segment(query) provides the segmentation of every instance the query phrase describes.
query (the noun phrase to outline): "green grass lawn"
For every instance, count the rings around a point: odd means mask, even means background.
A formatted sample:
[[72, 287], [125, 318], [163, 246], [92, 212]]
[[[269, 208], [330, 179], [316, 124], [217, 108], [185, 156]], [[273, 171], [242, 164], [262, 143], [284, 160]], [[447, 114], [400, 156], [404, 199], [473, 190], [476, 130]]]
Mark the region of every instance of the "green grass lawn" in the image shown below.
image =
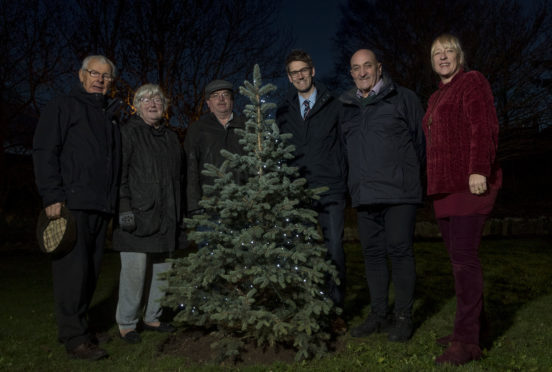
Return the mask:
[[[484, 360], [457, 367], [436, 367], [433, 360], [442, 350], [433, 340], [452, 331], [455, 305], [451, 268], [442, 242], [416, 242], [415, 249], [418, 276], [414, 318], [417, 329], [409, 343], [399, 344], [388, 342], [385, 335], [375, 335], [362, 339], [355, 339], [345, 336], [345, 349], [320, 360], [306, 361], [290, 365], [279, 363], [268, 366], [240, 367], [244, 371], [425, 371], [433, 370], [496, 371], [552, 371], [552, 243], [544, 239], [513, 240], [484, 240], [481, 249], [485, 280], [485, 306], [491, 323], [492, 341], [484, 351]], [[0, 371], [218, 371], [220, 367], [191, 365], [185, 358], [160, 353], [160, 347], [168, 336], [149, 332], [143, 334], [143, 343], [131, 346], [116, 338], [102, 346], [110, 353], [110, 358], [96, 362], [69, 360], [63, 346], [57, 342], [54, 316], [50, 266], [47, 258], [37, 253], [1, 250], [0, 255]], [[100, 322], [113, 337], [117, 332], [114, 320], [119, 264], [119, 255], [107, 250], [91, 313], [91, 323]], [[369, 310], [363, 263], [358, 244], [347, 244], [347, 299], [344, 313], [350, 325], [357, 325]]]

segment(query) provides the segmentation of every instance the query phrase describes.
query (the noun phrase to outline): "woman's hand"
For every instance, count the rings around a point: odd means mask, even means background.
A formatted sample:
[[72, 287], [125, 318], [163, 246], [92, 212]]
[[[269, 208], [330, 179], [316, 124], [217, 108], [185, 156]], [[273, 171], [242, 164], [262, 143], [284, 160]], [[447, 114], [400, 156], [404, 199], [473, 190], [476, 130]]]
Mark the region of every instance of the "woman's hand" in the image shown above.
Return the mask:
[[486, 192], [487, 188], [486, 177], [482, 175], [478, 174], [471, 174], [469, 177], [469, 186], [471, 194], [480, 195]]

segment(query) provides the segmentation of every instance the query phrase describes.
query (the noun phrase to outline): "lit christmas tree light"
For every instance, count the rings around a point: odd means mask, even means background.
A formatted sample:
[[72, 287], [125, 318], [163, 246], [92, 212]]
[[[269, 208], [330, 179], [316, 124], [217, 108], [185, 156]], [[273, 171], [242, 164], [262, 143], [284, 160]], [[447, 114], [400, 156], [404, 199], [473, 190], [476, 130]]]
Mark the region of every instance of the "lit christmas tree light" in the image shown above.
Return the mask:
[[[292, 158], [293, 147], [285, 143], [289, 135], [280, 135], [277, 125], [270, 115], [275, 106], [263, 97], [276, 89], [272, 84], [262, 85], [259, 67], [255, 65], [253, 83], [246, 81], [239, 91], [251, 101], [244, 110], [247, 120], [245, 129], [240, 132], [244, 155], [221, 152], [226, 159], [220, 169], [208, 164], [202, 173], [213, 178], [213, 184], [204, 186], [204, 197], [200, 204], [205, 213], [187, 220], [188, 227], [205, 226], [206, 231], [192, 231], [188, 237], [196, 242], [208, 242], [204, 247], [184, 258], [173, 261], [173, 268], [167, 275], [169, 283], [165, 304], [181, 310], [174, 319], [190, 325], [199, 326], [215, 331], [219, 340], [213, 346], [219, 351], [221, 359], [236, 357], [246, 341], [265, 346], [277, 344], [296, 348], [296, 359], [319, 357], [326, 353], [330, 320], [339, 310], [326, 294], [327, 279], [332, 278], [338, 282], [337, 270], [326, 257], [326, 249], [317, 231], [316, 212], [306, 207], [325, 189], [312, 190], [306, 189], [306, 179], [299, 178], [297, 168], [287, 166], [287, 160]], [[235, 183], [236, 173], [245, 181], [239, 185]]]

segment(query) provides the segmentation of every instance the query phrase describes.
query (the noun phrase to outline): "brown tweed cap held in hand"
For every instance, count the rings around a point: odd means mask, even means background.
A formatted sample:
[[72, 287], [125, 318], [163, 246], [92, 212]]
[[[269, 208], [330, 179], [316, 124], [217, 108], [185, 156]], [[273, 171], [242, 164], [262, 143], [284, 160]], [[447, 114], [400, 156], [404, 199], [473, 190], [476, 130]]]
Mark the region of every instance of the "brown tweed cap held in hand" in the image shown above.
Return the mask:
[[41, 250], [45, 253], [55, 258], [62, 256], [72, 250], [76, 240], [76, 235], [77, 231], [76, 222], [70, 211], [64, 206], [61, 207], [61, 217], [57, 219], [51, 220], [47, 217], [44, 208], [38, 217], [36, 235], [37, 233], [37, 241]]

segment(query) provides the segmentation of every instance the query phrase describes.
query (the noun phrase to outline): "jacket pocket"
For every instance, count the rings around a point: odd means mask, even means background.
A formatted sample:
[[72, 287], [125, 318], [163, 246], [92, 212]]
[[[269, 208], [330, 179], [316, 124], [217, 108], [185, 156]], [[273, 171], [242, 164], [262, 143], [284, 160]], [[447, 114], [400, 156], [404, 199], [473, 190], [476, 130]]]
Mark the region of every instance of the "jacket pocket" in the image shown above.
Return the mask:
[[155, 184], [139, 184], [131, 191], [131, 202], [132, 210], [135, 216], [136, 229], [133, 233], [133, 235], [144, 237], [152, 235], [159, 232], [161, 224], [161, 215], [160, 204], [156, 199], [157, 192], [156, 191]]

